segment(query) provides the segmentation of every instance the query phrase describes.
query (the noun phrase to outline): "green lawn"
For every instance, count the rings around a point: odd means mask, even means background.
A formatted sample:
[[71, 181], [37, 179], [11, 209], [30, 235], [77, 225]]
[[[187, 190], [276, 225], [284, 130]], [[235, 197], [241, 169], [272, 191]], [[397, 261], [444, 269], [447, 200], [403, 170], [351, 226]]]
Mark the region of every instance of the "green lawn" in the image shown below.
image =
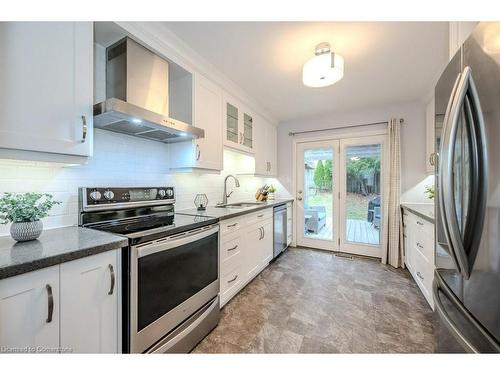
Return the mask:
[[[364, 196], [360, 194], [348, 193], [347, 196], [346, 209], [347, 207], [347, 219], [351, 219], [366, 220], [367, 218], [368, 207], [368, 203], [375, 195]], [[325, 206], [328, 217], [332, 217], [332, 195], [333, 194], [329, 193], [322, 192], [315, 195], [310, 194], [309, 199], [309, 206]]]

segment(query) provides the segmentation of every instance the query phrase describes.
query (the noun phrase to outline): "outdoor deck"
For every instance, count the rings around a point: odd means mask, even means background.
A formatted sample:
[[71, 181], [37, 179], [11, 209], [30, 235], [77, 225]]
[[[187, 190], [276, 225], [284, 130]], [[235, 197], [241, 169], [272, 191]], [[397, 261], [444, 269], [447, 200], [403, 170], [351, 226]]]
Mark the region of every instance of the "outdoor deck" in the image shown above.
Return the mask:
[[[370, 223], [363, 220], [355, 220], [347, 219], [347, 242], [363, 243], [377, 245], [379, 244], [379, 230]], [[305, 238], [309, 238], [331, 240], [333, 236], [332, 232], [333, 228], [331, 220], [327, 219], [326, 225], [317, 233], [307, 233]]]

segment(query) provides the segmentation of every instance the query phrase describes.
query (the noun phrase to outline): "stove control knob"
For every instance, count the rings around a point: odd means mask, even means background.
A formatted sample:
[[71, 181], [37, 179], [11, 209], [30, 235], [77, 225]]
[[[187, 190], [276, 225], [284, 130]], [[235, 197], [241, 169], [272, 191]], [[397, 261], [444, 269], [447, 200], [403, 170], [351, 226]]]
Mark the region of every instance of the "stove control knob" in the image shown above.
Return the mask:
[[104, 193], [104, 197], [108, 200], [112, 200], [114, 198], [114, 194], [113, 191], [109, 190], [106, 190]]
[[166, 194], [168, 198], [173, 198], [174, 194], [174, 190], [170, 188], [166, 189]]
[[97, 201], [101, 199], [101, 193], [98, 191], [93, 191], [89, 193], [90, 198], [94, 201]]
[[164, 189], [160, 189], [158, 192], [158, 195], [161, 197], [159, 198], [164, 198], [166, 194], [166, 191]]

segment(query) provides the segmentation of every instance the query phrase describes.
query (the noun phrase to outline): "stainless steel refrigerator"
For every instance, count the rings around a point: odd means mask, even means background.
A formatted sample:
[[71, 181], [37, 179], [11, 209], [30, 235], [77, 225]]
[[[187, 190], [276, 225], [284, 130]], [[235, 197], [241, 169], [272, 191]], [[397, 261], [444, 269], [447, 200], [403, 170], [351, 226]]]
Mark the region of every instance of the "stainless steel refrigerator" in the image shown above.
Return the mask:
[[436, 266], [433, 290], [436, 314], [436, 352], [500, 352], [500, 23], [480, 23], [447, 66], [435, 88], [435, 126], [437, 158], [436, 169], [436, 243], [435, 262]]

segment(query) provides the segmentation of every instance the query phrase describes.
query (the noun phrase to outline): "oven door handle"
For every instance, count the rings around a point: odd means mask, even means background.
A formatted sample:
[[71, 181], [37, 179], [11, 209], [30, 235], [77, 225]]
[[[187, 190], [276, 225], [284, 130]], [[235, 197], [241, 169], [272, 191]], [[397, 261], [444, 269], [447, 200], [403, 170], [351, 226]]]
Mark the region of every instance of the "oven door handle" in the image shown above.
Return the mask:
[[137, 251], [137, 258], [139, 258], [153, 254], [159, 252], [170, 250], [198, 240], [200, 240], [218, 232], [219, 228], [217, 224], [211, 226], [202, 228], [197, 230], [190, 231], [168, 237], [164, 239], [158, 240], [148, 244], [141, 245], [136, 247]]

